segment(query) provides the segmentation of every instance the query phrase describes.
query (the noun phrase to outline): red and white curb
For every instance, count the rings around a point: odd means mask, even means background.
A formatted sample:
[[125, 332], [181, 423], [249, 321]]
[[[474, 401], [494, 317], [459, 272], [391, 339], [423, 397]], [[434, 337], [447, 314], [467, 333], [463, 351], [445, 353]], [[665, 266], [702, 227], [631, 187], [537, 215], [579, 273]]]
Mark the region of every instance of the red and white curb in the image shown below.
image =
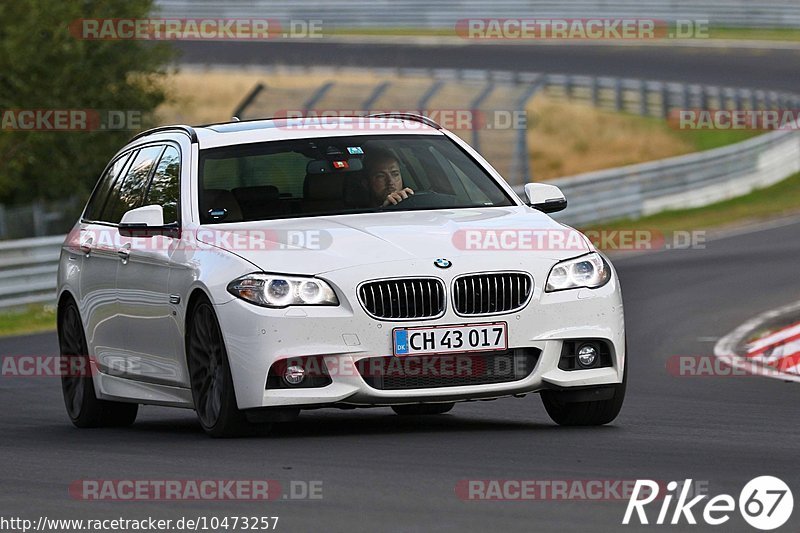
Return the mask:
[[789, 381], [800, 382], [800, 301], [766, 312], [748, 321], [718, 341], [714, 349], [715, 355], [729, 365], [752, 374]]

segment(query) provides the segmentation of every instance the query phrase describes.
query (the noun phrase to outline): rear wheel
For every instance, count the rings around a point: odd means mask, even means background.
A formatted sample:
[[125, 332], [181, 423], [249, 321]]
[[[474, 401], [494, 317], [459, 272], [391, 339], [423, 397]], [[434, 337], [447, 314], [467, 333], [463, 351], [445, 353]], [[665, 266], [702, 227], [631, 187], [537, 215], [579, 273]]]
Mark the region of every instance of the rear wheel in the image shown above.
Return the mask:
[[128, 426], [134, 423], [138, 412], [138, 404], [111, 401], [98, 399], [95, 392], [86, 339], [77, 306], [74, 301], [70, 300], [60, 306], [58, 314], [58, 338], [63, 372], [62, 379], [62, 389], [66, 410], [73, 424], [77, 427], [84, 428], [95, 427]]
[[455, 404], [453, 403], [437, 403], [435, 404], [417, 404], [392, 406], [392, 409], [396, 414], [405, 416], [428, 415], [444, 414], [452, 410]]
[[622, 383], [613, 386], [613, 395], [610, 399], [583, 401], [569, 401], [570, 392], [546, 390], [541, 393], [542, 401], [547, 412], [553, 421], [560, 425], [571, 426], [579, 426], [602, 425], [612, 422], [620, 412], [624, 400], [627, 380], [627, 354]]
[[201, 425], [208, 434], [214, 437], [227, 437], [244, 435], [251, 428], [244, 413], [238, 409], [230, 367], [221, 332], [213, 307], [209, 301], [204, 300], [195, 305], [191, 314], [187, 330], [187, 355], [193, 401]]

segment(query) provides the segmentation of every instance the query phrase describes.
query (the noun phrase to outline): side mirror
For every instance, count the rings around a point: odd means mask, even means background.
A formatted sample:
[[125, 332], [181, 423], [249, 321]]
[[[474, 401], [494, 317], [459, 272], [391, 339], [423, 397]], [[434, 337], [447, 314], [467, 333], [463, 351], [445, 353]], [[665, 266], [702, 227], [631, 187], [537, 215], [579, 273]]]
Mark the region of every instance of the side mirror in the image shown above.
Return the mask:
[[118, 226], [118, 230], [121, 236], [136, 237], [149, 237], [160, 235], [174, 237], [179, 236], [179, 228], [177, 223], [165, 225], [163, 217], [163, 210], [162, 206], [154, 204], [140, 207], [125, 212]]
[[546, 213], [550, 213], [560, 211], [567, 207], [567, 201], [564, 195], [558, 187], [553, 185], [541, 183], [526, 183], [524, 188], [528, 201], [528, 205], [536, 209]]

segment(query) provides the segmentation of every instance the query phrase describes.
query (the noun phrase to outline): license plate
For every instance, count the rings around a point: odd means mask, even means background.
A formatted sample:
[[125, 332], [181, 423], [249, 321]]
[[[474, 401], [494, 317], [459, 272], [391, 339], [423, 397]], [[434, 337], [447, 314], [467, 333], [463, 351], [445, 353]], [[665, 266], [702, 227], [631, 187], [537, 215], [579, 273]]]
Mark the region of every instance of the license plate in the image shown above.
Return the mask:
[[429, 354], [472, 352], [479, 351], [507, 350], [507, 324], [503, 322], [494, 323], [459, 326], [449, 326], [398, 328], [393, 329], [393, 347], [394, 355], [399, 356]]

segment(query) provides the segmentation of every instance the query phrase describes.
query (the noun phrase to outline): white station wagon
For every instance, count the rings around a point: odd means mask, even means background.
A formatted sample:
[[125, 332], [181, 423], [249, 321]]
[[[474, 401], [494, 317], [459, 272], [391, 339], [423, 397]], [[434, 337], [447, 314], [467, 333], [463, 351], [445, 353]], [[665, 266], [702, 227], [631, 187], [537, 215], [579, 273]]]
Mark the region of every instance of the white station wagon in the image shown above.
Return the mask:
[[204, 430], [215, 437], [241, 434], [253, 425], [294, 419], [302, 409], [387, 406], [400, 415], [442, 415], [459, 402], [541, 393], [547, 412], [558, 425], [592, 425], [612, 422], [623, 404], [626, 376], [623, 309], [618, 278], [612, 266], [582, 234], [551, 219], [546, 213], [566, 208], [566, 200], [556, 186], [527, 183], [525, 203], [485, 159], [456, 136], [423, 116], [387, 113], [368, 117], [257, 120], [206, 125], [161, 127], [135, 136], [109, 163], [62, 249], [58, 279], [58, 334], [62, 357], [87, 371], [64, 375], [62, 386], [68, 415], [77, 427], [133, 424], [140, 404], [193, 408]]

